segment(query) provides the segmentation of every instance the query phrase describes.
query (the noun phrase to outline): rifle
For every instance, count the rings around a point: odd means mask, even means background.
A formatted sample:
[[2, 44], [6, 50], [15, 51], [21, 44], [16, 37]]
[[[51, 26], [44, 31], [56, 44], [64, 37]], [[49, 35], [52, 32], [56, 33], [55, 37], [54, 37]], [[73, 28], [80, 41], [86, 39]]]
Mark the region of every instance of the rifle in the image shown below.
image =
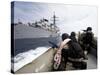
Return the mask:
[[52, 48], [58, 48], [58, 47], [54, 42], [48, 41], [52, 46]]

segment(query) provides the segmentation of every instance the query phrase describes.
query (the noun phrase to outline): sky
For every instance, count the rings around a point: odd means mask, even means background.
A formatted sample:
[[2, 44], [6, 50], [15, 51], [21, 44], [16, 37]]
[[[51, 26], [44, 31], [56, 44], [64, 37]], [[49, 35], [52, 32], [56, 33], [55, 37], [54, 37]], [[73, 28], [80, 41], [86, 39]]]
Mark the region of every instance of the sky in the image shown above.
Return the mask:
[[45, 18], [50, 20], [50, 22], [52, 22], [51, 20], [54, 13], [55, 11], [55, 15], [58, 17], [57, 20], [56, 25], [60, 28], [60, 32], [62, 33], [66, 33], [70, 34], [72, 31], [76, 31], [74, 32], [79, 33], [77, 32], [85, 29], [90, 26], [90, 28], [91, 26], [96, 37], [97, 35], [97, 15], [98, 17], [97, 12], [97, 7], [95, 6], [78, 5], [74, 5], [60, 4], [43, 3], [25, 2], [15, 2], [14, 5], [14, 21], [15, 23], [19, 21], [17, 20], [19, 20], [24, 23], [39, 21], [40, 19]]

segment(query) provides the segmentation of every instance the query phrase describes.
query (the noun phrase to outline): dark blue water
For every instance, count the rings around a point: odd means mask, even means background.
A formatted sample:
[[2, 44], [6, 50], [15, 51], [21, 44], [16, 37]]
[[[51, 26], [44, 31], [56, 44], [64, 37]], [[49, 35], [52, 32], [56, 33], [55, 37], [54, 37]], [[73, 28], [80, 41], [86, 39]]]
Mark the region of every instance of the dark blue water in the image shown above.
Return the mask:
[[47, 41], [51, 41], [55, 43], [56, 45], [59, 41], [57, 37], [49, 37], [47, 38], [35, 38], [27, 39], [29, 38], [25, 39], [15, 39], [14, 42], [14, 56], [20, 53], [27, 51], [31, 49], [36, 49], [34, 48], [40, 47], [53, 46]]

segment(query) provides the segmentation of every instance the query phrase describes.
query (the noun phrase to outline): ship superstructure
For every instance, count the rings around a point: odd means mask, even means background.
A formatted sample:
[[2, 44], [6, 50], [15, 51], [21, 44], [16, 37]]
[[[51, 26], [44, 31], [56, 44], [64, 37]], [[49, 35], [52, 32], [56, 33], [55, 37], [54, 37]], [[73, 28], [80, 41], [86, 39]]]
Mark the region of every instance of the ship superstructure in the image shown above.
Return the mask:
[[54, 37], [58, 36], [60, 29], [59, 31], [59, 27], [57, 27], [56, 22], [56, 18], [55, 13], [52, 18], [52, 21], [54, 22], [50, 23], [50, 20], [43, 18], [38, 21], [33, 22], [35, 23], [31, 23], [23, 24], [23, 23], [19, 21], [18, 23], [14, 24], [14, 37], [15, 39], [26, 38], [32, 38], [45, 37]]

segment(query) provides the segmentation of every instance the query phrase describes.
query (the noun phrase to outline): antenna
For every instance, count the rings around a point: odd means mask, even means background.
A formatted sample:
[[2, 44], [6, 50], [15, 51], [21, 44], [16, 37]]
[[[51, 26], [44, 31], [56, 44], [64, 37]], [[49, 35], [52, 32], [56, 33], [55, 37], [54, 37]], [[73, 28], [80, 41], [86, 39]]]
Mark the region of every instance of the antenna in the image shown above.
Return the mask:
[[54, 14], [52, 18], [53, 18], [52, 22], [53, 20], [53, 25], [56, 26], [56, 21], [59, 21], [55, 19], [59, 17], [56, 17], [55, 12], [54, 13]]

